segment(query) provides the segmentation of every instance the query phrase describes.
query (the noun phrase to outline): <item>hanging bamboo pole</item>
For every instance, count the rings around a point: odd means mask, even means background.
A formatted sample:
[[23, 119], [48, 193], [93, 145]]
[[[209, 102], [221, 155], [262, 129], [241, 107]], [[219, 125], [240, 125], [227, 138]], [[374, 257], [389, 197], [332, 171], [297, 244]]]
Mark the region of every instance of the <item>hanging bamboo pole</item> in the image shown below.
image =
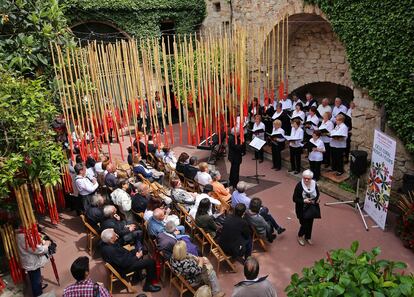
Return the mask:
[[[182, 118], [181, 105], [182, 99], [181, 101], [180, 82], [180, 77], [179, 60], [178, 49], [175, 36], [174, 35], [173, 44], [174, 52], [174, 56], [176, 80], [176, 93], [178, 105], [179, 119], [179, 143], [182, 144]], [[188, 116], [187, 118], [187, 127], [188, 125]]]

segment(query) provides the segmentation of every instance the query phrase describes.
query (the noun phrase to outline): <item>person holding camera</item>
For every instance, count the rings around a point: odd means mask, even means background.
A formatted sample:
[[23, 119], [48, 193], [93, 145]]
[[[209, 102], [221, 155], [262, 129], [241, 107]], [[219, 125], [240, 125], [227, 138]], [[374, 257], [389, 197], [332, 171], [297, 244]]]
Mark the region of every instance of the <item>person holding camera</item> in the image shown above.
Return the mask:
[[314, 218], [321, 218], [320, 213], [319, 203], [319, 199], [320, 193], [316, 181], [312, 179], [313, 177], [313, 172], [309, 169], [304, 171], [302, 175], [302, 179], [296, 186], [293, 195], [293, 200], [295, 203], [295, 211], [300, 223], [300, 228], [298, 234], [298, 242], [301, 246], [305, 246], [305, 241], [310, 245], [312, 245], [311, 237], [313, 225]]
[[49, 260], [48, 257], [49, 252], [49, 248], [56, 249], [56, 244], [52, 245], [52, 240], [41, 240], [41, 243], [37, 245], [35, 250], [27, 246], [27, 243], [25, 239], [25, 235], [22, 231], [22, 228], [18, 228], [16, 231], [16, 238], [18, 250], [22, 267], [27, 273], [29, 277], [33, 296], [35, 297], [39, 296], [43, 294], [43, 290], [47, 285], [42, 285], [42, 279], [41, 270]]

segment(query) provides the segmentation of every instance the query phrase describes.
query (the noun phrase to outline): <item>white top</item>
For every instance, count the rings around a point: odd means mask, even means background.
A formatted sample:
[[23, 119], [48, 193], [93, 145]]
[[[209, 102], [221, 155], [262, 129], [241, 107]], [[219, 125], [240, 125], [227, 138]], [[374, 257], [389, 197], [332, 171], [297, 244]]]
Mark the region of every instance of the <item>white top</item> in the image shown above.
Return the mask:
[[[196, 196], [195, 203], [192, 207], [189, 213], [193, 218], [195, 218], [198, 208], [199, 204], [202, 199], [207, 198], [209, 199], [212, 205], [215, 205], [220, 206], [221, 204], [222, 203], [218, 200], [209, 196], [208, 194], [204, 193], [203, 193]], [[211, 217], [212, 213], [211, 208], [208, 212], [208, 213]]]
[[298, 101], [292, 101], [292, 106], [291, 110], [294, 111], [295, 111], [295, 106], [296, 108], [297, 103], [301, 103], [303, 106], [303, 102], [300, 100], [296, 100]]
[[129, 194], [122, 189], [118, 188], [112, 192], [111, 195], [111, 199], [113, 203], [119, 207], [120, 212], [122, 212], [126, 217], [128, 219], [132, 217], [133, 218], [132, 214], [130, 214], [132, 200]]
[[208, 172], [204, 172], [198, 171], [194, 179], [197, 182], [201, 185], [203, 186], [212, 182], [212, 179], [209, 173]]
[[[273, 128], [272, 132], [272, 136], [274, 134], [282, 134], [280, 135], [285, 136], [285, 132], [282, 128], [278, 128], [278, 129]], [[278, 142], [282, 142], [286, 140], [283, 138], [276, 138], [277, 143]]]
[[334, 107], [332, 111], [332, 116], [331, 121], [334, 122], [335, 122], [335, 119], [337, 115], [341, 112], [345, 113], [346, 115], [347, 113], [347, 108], [343, 105], [341, 104], [339, 107], [335, 106]]
[[291, 110], [292, 106], [292, 102], [291, 99], [288, 98], [285, 100], [282, 99], [278, 102], [282, 104], [282, 110]]
[[299, 116], [300, 117], [302, 122], [305, 120], [305, 113], [302, 111], [298, 111], [294, 110], [292, 114], [291, 118], [294, 118]]
[[323, 152], [325, 152], [325, 146], [323, 142], [320, 138], [315, 141], [314, 140], [312, 137], [310, 140], [310, 142], [317, 146], [316, 149], [318, 150], [312, 150], [309, 155], [309, 161], [322, 161], [323, 159]]
[[94, 168], [95, 167], [89, 167], [91, 168], [87, 168], [86, 171], [86, 178], [87, 176], [90, 180], [94, 180], [92, 179], [97, 177], [95, 176], [97, 176], [95, 171]]
[[279, 112], [275, 111], [275, 112], [272, 116], [273, 121], [274, 120], [278, 118], [283, 112], [283, 110]]
[[[263, 131], [265, 131], [265, 126], [263, 122], [258, 123], [260, 124], [254, 123], [252, 130], [253, 132], [259, 130], [263, 129]], [[254, 135], [254, 136], [259, 138], [263, 140], [264, 140], [264, 133], [266, 132], [261, 132], [263, 133], [259, 133], [258, 135]]]
[[346, 148], [346, 142], [348, 135], [348, 128], [344, 123], [340, 123], [342, 124], [338, 125], [332, 130], [331, 135], [337, 134], [335, 135], [340, 135], [345, 136], [340, 138], [339, 139], [339, 140], [332, 138], [331, 141], [330, 146], [336, 148]]
[[306, 134], [311, 135], [313, 134], [313, 131], [318, 129], [319, 119], [316, 114], [312, 116], [310, 115], [308, 115], [306, 119], [306, 122], [311, 121], [313, 123], [310, 128], [305, 128], [305, 130]]
[[353, 109], [349, 108], [346, 114], [350, 117], [352, 118], [352, 113]]
[[27, 271], [33, 271], [44, 266], [48, 261], [46, 254], [48, 254], [48, 247], [45, 245], [37, 245], [35, 251], [30, 247], [28, 247], [25, 238], [25, 234], [17, 232], [16, 237], [18, 252], [20, 257], [20, 261], [23, 269]]
[[104, 171], [102, 168], [102, 162], [97, 162], [94, 167], [95, 168], [95, 172], [98, 174], [103, 173]]
[[321, 117], [323, 117], [323, 115], [327, 112], [332, 113], [332, 109], [329, 105], [325, 106], [323, 106], [322, 104], [318, 106], [317, 110]]
[[303, 146], [302, 142], [304, 134], [304, 132], [302, 128], [298, 127], [297, 129], [293, 127], [292, 126], [291, 133], [290, 137], [300, 139], [300, 140], [295, 141], [291, 141], [289, 142], [289, 146], [294, 147], [299, 147]]
[[80, 195], [85, 196], [93, 193], [99, 186], [99, 185], [97, 182], [93, 183], [86, 177], [85, 177], [78, 175], [77, 175], [75, 179], [75, 183], [76, 187], [77, 188]]
[[[325, 129], [330, 132], [332, 131], [334, 127], [333, 123], [329, 120], [328, 120], [325, 122], [322, 121], [321, 125], [319, 126], [319, 130]], [[331, 138], [328, 136], [321, 135], [321, 140], [325, 143], [329, 143], [331, 142]]]
[[310, 105], [308, 104], [314, 99], [309, 100], [311, 101], [306, 101], [304, 105], [305, 106], [311, 107], [311, 106], [315, 106], [316, 107], [317, 106], [317, 102], [315, 101]]

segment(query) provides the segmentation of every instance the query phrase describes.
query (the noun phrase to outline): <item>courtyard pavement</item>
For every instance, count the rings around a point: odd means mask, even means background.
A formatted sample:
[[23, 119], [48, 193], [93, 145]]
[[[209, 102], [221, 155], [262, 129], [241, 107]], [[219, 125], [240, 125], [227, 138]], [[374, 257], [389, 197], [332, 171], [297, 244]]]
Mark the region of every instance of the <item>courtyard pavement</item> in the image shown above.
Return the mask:
[[[291, 275], [295, 273], [300, 273], [303, 267], [311, 266], [314, 262], [326, 256], [326, 252], [332, 249], [349, 247], [354, 240], [358, 240], [360, 244], [360, 250], [368, 250], [379, 245], [382, 251], [380, 258], [406, 262], [409, 266], [406, 273], [414, 272], [414, 254], [409, 250], [404, 248], [392, 229], [384, 231], [378, 228], [370, 228], [369, 232], [365, 231], [359, 216], [352, 207], [344, 205], [331, 207], [324, 206], [324, 202], [333, 202], [334, 198], [325, 194], [321, 193], [321, 207], [322, 219], [315, 221], [313, 232], [313, 245], [300, 246], [297, 242], [298, 221], [295, 216], [292, 196], [294, 188], [298, 180], [286, 173], [286, 168], [277, 172], [271, 169], [271, 162], [267, 160], [259, 166], [259, 173], [267, 175], [261, 178], [258, 184], [253, 180], [246, 177], [255, 173], [255, 163], [252, 159], [252, 154], [248, 153], [243, 159], [240, 172], [241, 178], [249, 183], [248, 196], [261, 198], [281, 226], [288, 230], [272, 243], [267, 245], [268, 250], [264, 252], [259, 248], [254, 253], [260, 263], [260, 276], [269, 275], [269, 279], [275, 287], [279, 296], [286, 296], [284, 289], [289, 284]], [[44, 221], [47, 234], [57, 242], [58, 248], [55, 257], [59, 272], [61, 285], [57, 286], [51, 266], [47, 265], [43, 271], [44, 280], [49, 284], [46, 292], [55, 292], [56, 296], [61, 296], [64, 288], [74, 282], [69, 270], [71, 264], [76, 257], [88, 255], [86, 248], [86, 236], [80, 218], [76, 217], [73, 212], [65, 212], [60, 215], [61, 221], [59, 225], [53, 226]], [[222, 263], [219, 280], [226, 297], [231, 295], [234, 284], [244, 279], [242, 265], [236, 262], [237, 273], [226, 272], [227, 266]], [[90, 263], [90, 274], [93, 280], [103, 282], [108, 288], [108, 274], [98, 253], [96, 253]], [[193, 146], [178, 143], [177, 138], [174, 150], [177, 156], [184, 151], [191, 155], [196, 155], [203, 159], [208, 158], [209, 152], [198, 150]], [[227, 160], [219, 160], [216, 165], [225, 179], [229, 170], [229, 164]], [[128, 294], [123, 286], [119, 284], [114, 287], [113, 296], [135, 296], [138, 294]], [[161, 292], [153, 294], [147, 296], [169, 296], [169, 288], [167, 282]], [[114, 156], [119, 156], [119, 148], [118, 144], [112, 144], [111, 148], [114, 152]], [[129, 143], [129, 139], [125, 138], [123, 147], [125, 151]], [[370, 227], [376, 224], [368, 217], [367, 222]], [[142, 292], [142, 284], [137, 284], [138, 292]], [[176, 289], [172, 289], [172, 297], [177, 295]]]

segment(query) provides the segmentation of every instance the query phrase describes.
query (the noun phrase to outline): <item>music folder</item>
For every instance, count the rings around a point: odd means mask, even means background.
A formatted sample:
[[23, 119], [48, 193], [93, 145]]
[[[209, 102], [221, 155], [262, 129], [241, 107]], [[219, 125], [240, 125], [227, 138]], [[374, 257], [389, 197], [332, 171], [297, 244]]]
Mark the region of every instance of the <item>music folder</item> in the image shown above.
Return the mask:
[[294, 137], [296, 136], [291, 136], [285, 135], [284, 138], [289, 141], [302, 141], [302, 139], [300, 138], [295, 137], [297, 138]]

